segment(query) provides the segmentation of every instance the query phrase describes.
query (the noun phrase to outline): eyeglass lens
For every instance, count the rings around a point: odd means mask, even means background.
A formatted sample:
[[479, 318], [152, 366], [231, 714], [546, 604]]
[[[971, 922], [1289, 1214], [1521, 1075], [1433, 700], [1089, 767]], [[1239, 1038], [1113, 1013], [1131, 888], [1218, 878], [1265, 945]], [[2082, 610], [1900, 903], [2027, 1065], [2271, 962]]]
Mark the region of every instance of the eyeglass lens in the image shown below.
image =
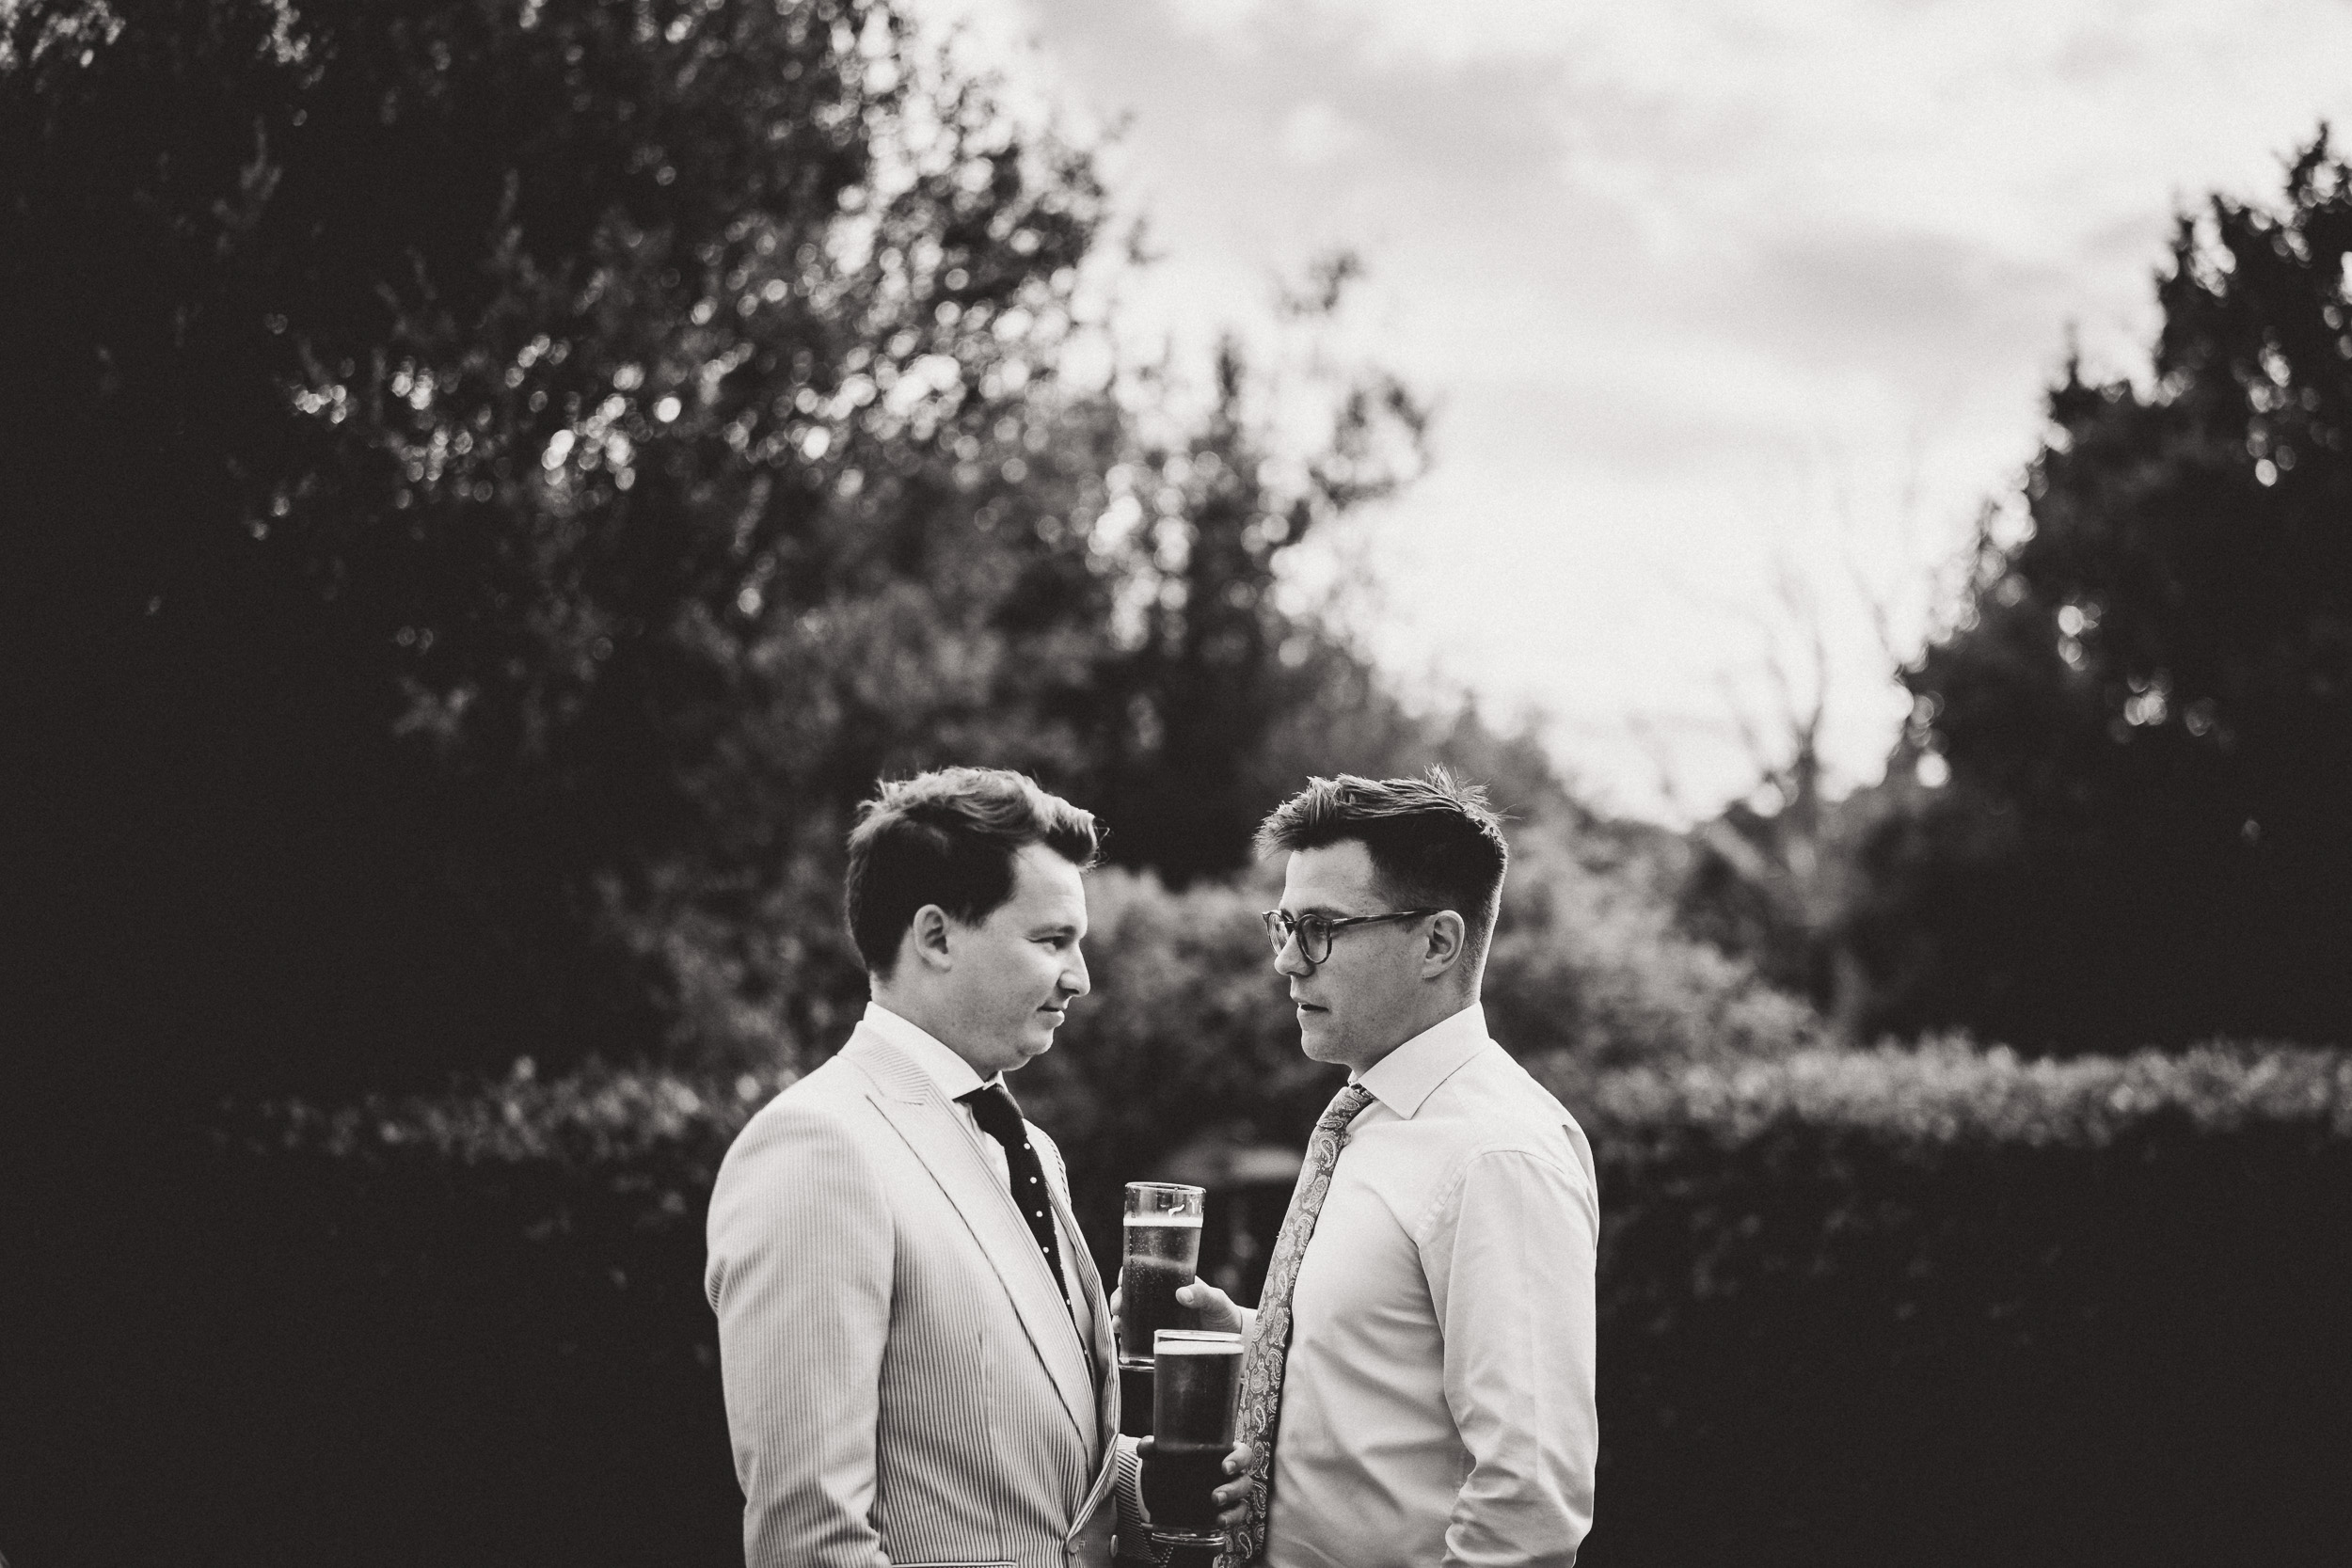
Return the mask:
[[1295, 932], [1297, 937], [1302, 957], [1308, 963], [1319, 963], [1327, 958], [1333, 931], [1328, 923], [1312, 915], [1295, 919], [1285, 911], [1276, 911], [1268, 913], [1263, 919], [1272, 946], [1279, 957]]

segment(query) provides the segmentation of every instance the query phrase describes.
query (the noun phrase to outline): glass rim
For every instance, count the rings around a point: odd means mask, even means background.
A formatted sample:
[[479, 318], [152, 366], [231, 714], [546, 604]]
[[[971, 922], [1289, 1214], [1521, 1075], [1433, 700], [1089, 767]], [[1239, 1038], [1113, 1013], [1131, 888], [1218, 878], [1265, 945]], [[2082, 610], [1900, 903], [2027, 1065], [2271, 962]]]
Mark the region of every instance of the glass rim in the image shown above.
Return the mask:
[[1148, 1181], [1131, 1181], [1125, 1184], [1125, 1191], [1129, 1193], [1168, 1193], [1206, 1195], [1206, 1189], [1200, 1186], [1181, 1183]]
[[1190, 1530], [1156, 1525], [1147, 1526], [1148, 1533], [1155, 1544], [1175, 1546], [1223, 1548], [1229, 1544], [1229, 1537], [1222, 1531]]

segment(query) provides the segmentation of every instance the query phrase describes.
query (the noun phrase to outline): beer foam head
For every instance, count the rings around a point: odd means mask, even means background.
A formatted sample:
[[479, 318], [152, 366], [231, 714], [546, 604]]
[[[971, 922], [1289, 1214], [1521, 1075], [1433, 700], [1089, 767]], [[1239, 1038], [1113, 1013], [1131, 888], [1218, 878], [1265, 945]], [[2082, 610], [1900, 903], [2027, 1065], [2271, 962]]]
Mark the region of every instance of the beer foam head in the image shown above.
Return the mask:
[[1155, 1333], [1153, 1349], [1156, 1356], [1184, 1355], [1237, 1355], [1241, 1354], [1242, 1342], [1240, 1334], [1225, 1332], [1180, 1330], [1162, 1330]]

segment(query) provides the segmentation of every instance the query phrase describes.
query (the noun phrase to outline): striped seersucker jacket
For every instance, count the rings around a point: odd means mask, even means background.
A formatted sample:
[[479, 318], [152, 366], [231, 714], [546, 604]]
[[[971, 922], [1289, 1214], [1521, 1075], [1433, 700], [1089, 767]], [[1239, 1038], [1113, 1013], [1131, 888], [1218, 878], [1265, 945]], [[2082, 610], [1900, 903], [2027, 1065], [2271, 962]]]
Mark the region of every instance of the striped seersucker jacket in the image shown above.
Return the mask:
[[838, 1055], [789, 1087], [750, 1120], [723, 1159], [708, 1213], [706, 1289], [717, 1315], [726, 1410], [744, 1505], [747, 1568], [910, 1568], [935, 1563], [1104, 1568], [1110, 1562], [1118, 1382], [1104, 1290], [1067, 1204], [1059, 1150], [1032, 1127], [1072, 1247], [1064, 1266], [1073, 1289], [1089, 1291], [1097, 1340], [1089, 1356], [1031, 1233], [961, 1119], [916, 1064], [862, 1025]]

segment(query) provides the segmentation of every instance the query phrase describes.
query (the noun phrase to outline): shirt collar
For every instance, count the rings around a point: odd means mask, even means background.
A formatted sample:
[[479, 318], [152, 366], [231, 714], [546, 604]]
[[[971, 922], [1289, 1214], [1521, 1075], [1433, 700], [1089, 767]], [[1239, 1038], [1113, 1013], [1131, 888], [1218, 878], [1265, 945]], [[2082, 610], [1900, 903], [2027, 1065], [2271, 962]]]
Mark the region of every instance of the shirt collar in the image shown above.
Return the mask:
[[1393, 1049], [1357, 1080], [1383, 1104], [1403, 1118], [1411, 1119], [1436, 1088], [1489, 1043], [1482, 1004], [1474, 1002]]
[[967, 1061], [932, 1035], [875, 1001], [869, 1001], [862, 1022], [919, 1066], [951, 1102], [989, 1083], [1001, 1083], [1001, 1073], [984, 1082]]

